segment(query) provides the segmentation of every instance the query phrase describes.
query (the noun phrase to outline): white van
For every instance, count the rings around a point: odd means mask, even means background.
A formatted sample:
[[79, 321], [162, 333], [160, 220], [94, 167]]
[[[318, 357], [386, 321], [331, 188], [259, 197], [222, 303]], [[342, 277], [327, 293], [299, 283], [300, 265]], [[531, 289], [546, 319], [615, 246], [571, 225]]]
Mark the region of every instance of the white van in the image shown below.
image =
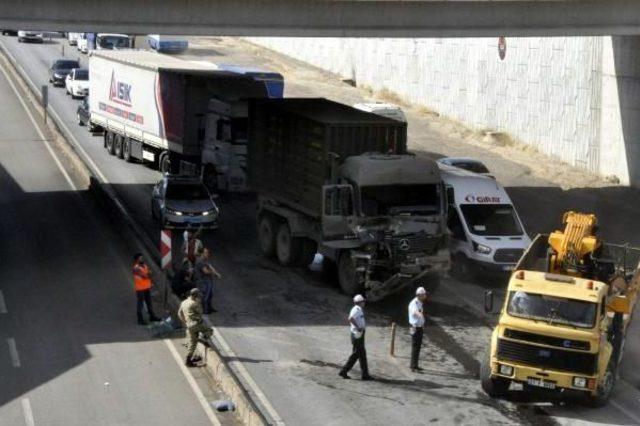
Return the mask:
[[401, 107], [394, 104], [389, 103], [377, 102], [371, 103], [358, 103], [353, 105], [354, 108], [389, 118], [406, 123], [407, 122], [406, 117]]
[[453, 270], [462, 275], [475, 272], [506, 272], [512, 270], [531, 241], [506, 191], [495, 179], [446, 165], [440, 164], [441, 175], [447, 192], [448, 208], [448, 226], [451, 233], [450, 246]]
[[131, 48], [132, 42], [132, 38], [125, 34], [101, 33], [96, 34], [96, 50], [114, 50], [127, 49]]

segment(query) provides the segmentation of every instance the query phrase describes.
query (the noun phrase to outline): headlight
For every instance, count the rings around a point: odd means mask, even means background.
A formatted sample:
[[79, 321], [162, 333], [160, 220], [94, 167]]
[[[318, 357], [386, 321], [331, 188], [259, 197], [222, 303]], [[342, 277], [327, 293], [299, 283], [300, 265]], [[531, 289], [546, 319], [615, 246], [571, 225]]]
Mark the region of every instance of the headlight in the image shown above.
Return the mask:
[[587, 378], [581, 377], [574, 377], [573, 380], [573, 385], [574, 387], [583, 388], [587, 388], [588, 380]]
[[54, 77], [57, 78], [61, 78], [64, 76], [58, 73], [54, 73]]
[[507, 376], [512, 376], [514, 371], [514, 369], [513, 367], [508, 365], [500, 364], [499, 366], [499, 370], [500, 374]]
[[177, 211], [168, 207], [165, 208], [166, 213], [176, 215], [178, 216], [182, 216], [182, 212]]
[[474, 241], [473, 240], [473, 245], [474, 251], [475, 251], [481, 254], [487, 255], [491, 253], [492, 251], [492, 249], [490, 247], [477, 243]]
[[203, 216], [207, 216], [212, 213], [208, 211], [206, 211], [202, 213]]

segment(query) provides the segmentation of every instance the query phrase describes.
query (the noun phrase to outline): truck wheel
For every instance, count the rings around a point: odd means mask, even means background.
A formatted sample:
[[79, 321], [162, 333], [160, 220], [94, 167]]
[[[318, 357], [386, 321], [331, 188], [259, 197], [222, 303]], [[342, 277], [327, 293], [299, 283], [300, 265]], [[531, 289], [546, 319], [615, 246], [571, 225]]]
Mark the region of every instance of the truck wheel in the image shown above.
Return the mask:
[[168, 152], [164, 151], [166, 152], [161, 153], [158, 162], [159, 160], [159, 170], [162, 174], [169, 173], [171, 168], [171, 165], [169, 156]]
[[299, 261], [300, 266], [308, 267], [313, 261], [317, 252], [318, 247], [317, 242], [309, 238], [304, 238], [302, 242], [302, 249]]
[[610, 365], [607, 369], [603, 378], [602, 383], [598, 385], [596, 390], [596, 394], [589, 397], [588, 405], [594, 408], [598, 408], [603, 406], [607, 404], [613, 390], [615, 384], [616, 378], [610, 360]]
[[115, 137], [114, 142], [114, 155], [119, 158], [123, 158], [122, 153], [122, 148], [123, 140], [122, 136], [119, 135]]
[[483, 359], [483, 361], [480, 366], [480, 373], [481, 387], [490, 397], [495, 398], [503, 397], [507, 394], [511, 380], [499, 377], [491, 378], [490, 355], [490, 350], [486, 350]]
[[364, 287], [358, 278], [356, 268], [355, 262], [352, 258], [349, 251], [345, 251], [340, 254], [338, 262], [338, 280], [341, 288], [347, 295], [355, 295], [364, 291]]
[[284, 266], [290, 266], [296, 264], [300, 256], [302, 248], [302, 240], [303, 239], [291, 236], [291, 232], [288, 223], [284, 222], [279, 225], [276, 237], [276, 255], [280, 264]]
[[114, 136], [115, 136], [112, 132], [108, 132], [105, 136], [106, 149], [110, 155], [115, 155]]
[[133, 161], [133, 159], [131, 155], [131, 141], [129, 138], [125, 138], [122, 145], [122, 157], [125, 161], [129, 163]]
[[258, 230], [259, 241], [262, 253], [267, 257], [271, 257], [275, 256], [276, 250], [276, 243], [277, 221], [269, 214], [263, 214], [259, 221]]

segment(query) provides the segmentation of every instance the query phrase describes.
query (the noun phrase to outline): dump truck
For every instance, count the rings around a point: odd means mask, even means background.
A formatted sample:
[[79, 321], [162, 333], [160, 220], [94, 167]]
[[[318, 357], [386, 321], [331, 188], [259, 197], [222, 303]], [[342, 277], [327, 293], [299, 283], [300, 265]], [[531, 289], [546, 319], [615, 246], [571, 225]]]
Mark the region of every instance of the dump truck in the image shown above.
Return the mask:
[[406, 153], [406, 123], [387, 118], [324, 99], [274, 99], [252, 101], [249, 113], [250, 141], [248, 155], [249, 185], [258, 195], [257, 223], [261, 251], [268, 256], [275, 256], [282, 265], [309, 265], [317, 252], [336, 264], [340, 286], [348, 294], [365, 293], [369, 300], [380, 299], [432, 273], [438, 274], [447, 270], [449, 265], [449, 252], [447, 247], [446, 208], [445, 194], [438, 167], [434, 161]]
[[164, 173], [200, 175], [211, 191], [223, 190], [233, 192], [246, 190], [246, 156], [248, 99], [282, 96], [284, 81], [275, 73], [243, 73], [222, 69], [214, 64], [201, 61], [189, 61], [149, 51], [126, 50], [118, 51], [100, 50], [91, 52], [89, 63], [90, 83], [90, 128], [104, 133], [104, 147], [110, 154], [129, 162], [139, 161], [152, 165]]
[[[635, 307], [640, 279], [638, 264], [640, 249], [607, 243], [595, 236], [598, 221], [594, 215], [569, 211], [563, 216], [564, 230], [537, 236], [519, 261], [509, 281], [506, 295], [498, 323], [491, 336], [490, 347], [480, 367], [481, 384], [484, 391], [492, 397], [505, 396], [512, 382], [521, 383], [525, 392], [539, 391], [582, 395], [594, 406], [604, 405], [610, 397], [623, 353], [626, 331]], [[488, 297], [485, 308], [491, 310], [491, 301]]]

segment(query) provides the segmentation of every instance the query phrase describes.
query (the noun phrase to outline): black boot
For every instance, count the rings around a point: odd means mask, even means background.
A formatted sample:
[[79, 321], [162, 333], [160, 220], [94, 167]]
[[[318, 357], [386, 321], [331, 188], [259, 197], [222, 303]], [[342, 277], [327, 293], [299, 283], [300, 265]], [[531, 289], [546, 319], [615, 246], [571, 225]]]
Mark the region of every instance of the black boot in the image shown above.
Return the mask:
[[196, 365], [192, 358], [191, 357], [187, 357], [185, 362], [185, 366], [190, 367], [195, 367]]

